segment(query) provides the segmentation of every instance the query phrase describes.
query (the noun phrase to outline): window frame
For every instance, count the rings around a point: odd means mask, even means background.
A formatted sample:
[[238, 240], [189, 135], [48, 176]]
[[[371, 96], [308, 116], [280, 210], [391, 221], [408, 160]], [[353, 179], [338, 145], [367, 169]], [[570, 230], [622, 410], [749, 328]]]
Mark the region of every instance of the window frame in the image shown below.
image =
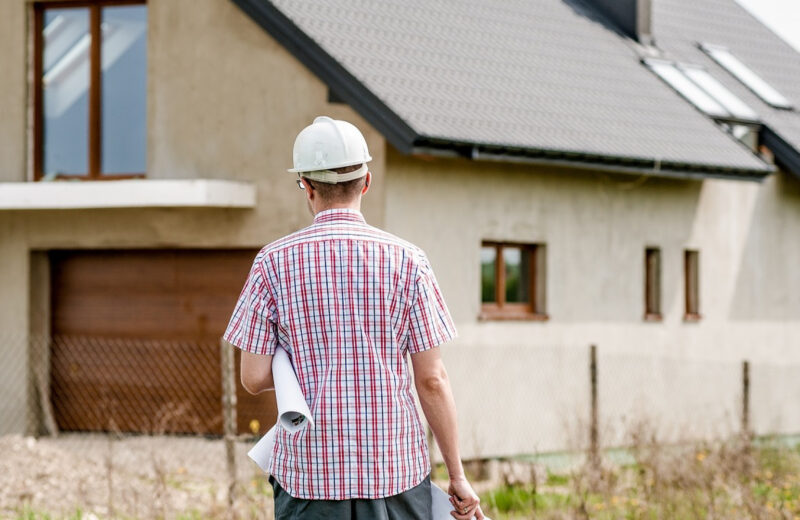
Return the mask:
[[[480, 247], [495, 247], [495, 302], [481, 302], [481, 308], [478, 318], [482, 320], [518, 320], [541, 321], [549, 320], [549, 316], [546, 311], [546, 244], [540, 243], [524, 243], [483, 240]], [[528, 289], [531, 301], [527, 303], [506, 303], [505, 265], [502, 252], [504, 248], [519, 248], [525, 251], [530, 255], [529, 268], [530, 287]]]
[[[662, 273], [662, 267], [661, 248], [654, 246], [646, 246], [644, 257], [644, 320], [647, 321], [659, 322], [663, 320], [662, 307], [662, 287], [661, 283]], [[655, 259], [655, 265], [651, 270], [651, 254]]]
[[86, 175], [68, 174], [57, 174], [54, 179], [85, 180], [115, 180], [145, 178], [147, 172], [130, 172], [105, 174], [101, 171], [102, 149], [102, 100], [101, 39], [97, 35], [101, 34], [102, 8], [126, 5], [148, 5], [147, 0], [41, 0], [32, 4], [33, 16], [33, 149], [32, 157], [33, 179], [36, 183], [46, 177], [43, 171], [44, 145], [43, 129], [44, 125], [43, 58], [44, 47], [43, 34], [44, 10], [63, 8], [89, 8], [89, 32], [91, 39], [89, 54], [88, 131], [87, 170]]
[[700, 310], [700, 283], [699, 279], [700, 261], [700, 254], [699, 250], [686, 249], [684, 252], [684, 294], [685, 298], [684, 317], [684, 321], [694, 322], [699, 321], [702, 317]]

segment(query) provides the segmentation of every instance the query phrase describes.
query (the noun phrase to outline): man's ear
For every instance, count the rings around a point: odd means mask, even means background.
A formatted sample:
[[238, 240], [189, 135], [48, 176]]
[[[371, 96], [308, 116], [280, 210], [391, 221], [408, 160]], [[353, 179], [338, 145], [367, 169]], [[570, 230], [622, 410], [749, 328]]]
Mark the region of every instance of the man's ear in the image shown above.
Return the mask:
[[368, 190], [371, 183], [371, 172], [367, 171], [365, 185], [362, 189], [361, 192], [362, 195], [366, 194]]
[[306, 195], [308, 200], [313, 200], [315, 194], [315, 190], [314, 190], [312, 185], [311, 184], [307, 179], [303, 177], [301, 180], [305, 186], [305, 190], [302, 191], [304, 191]]

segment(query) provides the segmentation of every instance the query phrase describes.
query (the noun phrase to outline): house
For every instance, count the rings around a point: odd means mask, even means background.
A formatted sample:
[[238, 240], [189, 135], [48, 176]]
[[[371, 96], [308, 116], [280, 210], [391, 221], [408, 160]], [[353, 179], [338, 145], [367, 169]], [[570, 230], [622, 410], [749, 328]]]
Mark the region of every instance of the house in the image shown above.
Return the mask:
[[[419, 244], [429, 255], [460, 335], [443, 349], [459, 410], [464, 457], [491, 457], [568, 448], [589, 410], [588, 345], [598, 344], [599, 390], [605, 443], [624, 443], [623, 421], [645, 414], [699, 436], [738, 429], [741, 360], [750, 360], [750, 426], [758, 433], [800, 432], [800, 412], [783, 397], [798, 391], [800, 316], [800, 111], [800, 55], [731, 0], [608, 0], [319, 2], [307, 0], [251, 0], [45, 1], [13, 0], [0, 6], [0, 257], [2, 350], [0, 431], [46, 432], [50, 421], [62, 429], [220, 433], [220, 335], [254, 254], [262, 245], [311, 222], [288, 168], [294, 135], [320, 113], [351, 121], [363, 130], [369, 144], [375, 181], [363, 209], [367, 221]], [[274, 402], [247, 396], [239, 389], [239, 430], [264, 430], [274, 413]]]

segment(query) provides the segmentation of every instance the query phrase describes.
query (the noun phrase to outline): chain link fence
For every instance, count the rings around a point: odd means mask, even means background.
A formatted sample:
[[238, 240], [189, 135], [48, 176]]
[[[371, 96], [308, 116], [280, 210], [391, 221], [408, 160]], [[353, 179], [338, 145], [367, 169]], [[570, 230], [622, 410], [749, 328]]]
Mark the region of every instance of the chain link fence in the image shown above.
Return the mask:
[[[274, 393], [248, 396], [238, 381], [238, 350], [221, 341], [152, 340], [57, 335], [50, 338], [0, 338], [4, 361], [0, 368], [3, 399], [0, 405], [0, 518], [104, 518], [272, 518], [272, 494], [268, 480], [246, 456], [247, 449], [275, 422]], [[470, 358], [471, 371], [457, 363], [447, 364], [459, 409], [461, 442], [464, 458], [476, 461], [478, 473], [491, 482], [498, 480], [496, 461], [536, 456], [550, 464], [591, 462], [606, 457], [609, 449], [627, 445], [640, 424], [645, 423], [666, 442], [728, 437], [745, 433], [759, 435], [800, 433], [800, 412], [795, 403], [800, 394], [800, 365], [672, 359], [619, 353], [586, 344], [569, 348], [510, 347], [500, 356]], [[471, 357], [468, 348], [458, 356]], [[433, 460], [441, 460], [434, 447]]]

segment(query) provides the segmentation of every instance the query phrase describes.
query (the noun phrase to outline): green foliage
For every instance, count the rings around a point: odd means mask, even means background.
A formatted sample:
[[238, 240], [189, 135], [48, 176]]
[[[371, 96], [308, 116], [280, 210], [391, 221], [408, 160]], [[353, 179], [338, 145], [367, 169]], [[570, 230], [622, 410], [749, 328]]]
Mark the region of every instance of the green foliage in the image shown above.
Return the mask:
[[517, 520], [535, 518], [549, 520], [578, 518], [596, 520], [652, 520], [668, 518], [738, 520], [800, 519], [800, 451], [797, 447], [773, 442], [761, 442], [752, 447], [735, 441], [728, 443], [704, 444], [676, 449], [655, 444], [633, 448], [635, 463], [617, 467], [581, 468], [569, 474], [548, 473], [547, 479], [537, 487], [502, 486], [482, 494], [481, 500], [485, 513], [495, 520]]
[[569, 482], [569, 475], [557, 474], [548, 472], [546, 484], [549, 486], [566, 486]]

